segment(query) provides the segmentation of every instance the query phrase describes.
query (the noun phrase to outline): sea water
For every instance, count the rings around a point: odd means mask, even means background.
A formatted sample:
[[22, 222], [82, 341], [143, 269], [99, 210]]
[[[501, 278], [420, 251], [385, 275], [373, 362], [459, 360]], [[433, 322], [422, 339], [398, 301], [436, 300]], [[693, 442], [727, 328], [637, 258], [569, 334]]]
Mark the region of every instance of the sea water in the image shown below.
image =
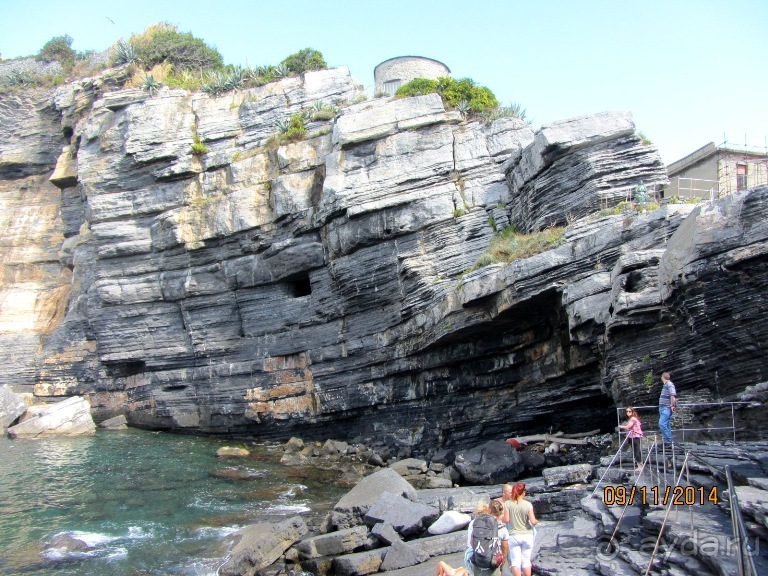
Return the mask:
[[346, 490], [334, 483], [335, 474], [314, 469], [289, 468], [278, 464], [282, 451], [277, 445], [246, 445], [253, 455], [243, 459], [219, 459], [214, 455], [219, 447], [241, 443], [213, 438], [134, 430], [102, 432], [90, 437], [27, 439], [0, 438], [0, 575], [67, 576], [214, 575], [232, 546], [227, 536], [249, 523], [277, 521], [295, 515], [329, 510]]

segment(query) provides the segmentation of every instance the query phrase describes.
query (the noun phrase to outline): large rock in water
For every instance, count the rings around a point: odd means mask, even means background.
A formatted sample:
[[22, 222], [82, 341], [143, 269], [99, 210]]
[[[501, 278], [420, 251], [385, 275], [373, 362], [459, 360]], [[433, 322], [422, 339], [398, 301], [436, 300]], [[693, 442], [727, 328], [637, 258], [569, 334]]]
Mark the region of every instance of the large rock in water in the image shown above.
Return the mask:
[[0, 386], [0, 430], [9, 426], [27, 411], [27, 406], [21, 397], [14, 393], [12, 389], [6, 385]]
[[234, 535], [236, 542], [225, 563], [219, 568], [218, 573], [224, 576], [252, 576], [273, 563], [295, 542], [301, 538], [308, 530], [304, 520], [297, 516], [274, 524], [266, 523], [255, 524], [244, 528]]
[[[392, 446], [468, 448], [483, 439], [538, 433], [567, 421], [573, 429], [612, 428], [615, 404], [652, 404], [656, 393], [644, 384], [647, 376], [671, 369], [680, 392], [690, 399], [734, 400], [748, 386], [768, 380], [768, 358], [753, 343], [768, 339], [768, 325], [759, 321], [766, 309], [765, 191], [759, 190], [700, 209], [686, 222], [691, 206], [668, 204], [654, 211], [600, 215], [598, 209], [625, 199], [640, 182], [659, 183], [667, 177], [655, 147], [643, 145], [628, 112], [608, 112], [556, 122], [537, 130], [512, 117], [485, 124], [447, 110], [437, 95], [357, 102], [361, 92], [345, 68], [317, 71], [217, 97], [164, 88], [153, 95], [119, 86], [125, 71], [114, 70], [42, 93], [12, 95], [0, 105], [0, 210], [5, 224], [0, 231], [0, 356], [0, 383], [33, 385], [38, 397], [88, 396], [98, 421], [123, 413], [133, 427], [281, 437], [373, 439]], [[469, 271], [503, 226], [531, 232], [568, 223], [559, 246], [539, 254]], [[307, 121], [307, 139], [272, 147], [281, 125], [294, 114], [310, 115], [322, 106], [338, 109], [333, 119]], [[190, 147], [197, 134], [209, 152], [196, 156]], [[710, 238], [728, 239], [721, 253]]]
[[90, 405], [87, 399], [79, 397], [73, 397], [53, 404], [30, 408], [31, 416], [18, 424], [7, 429], [7, 433], [11, 438], [24, 437], [31, 438], [49, 435], [74, 436], [83, 435], [91, 435], [95, 433], [96, 426], [90, 413]]

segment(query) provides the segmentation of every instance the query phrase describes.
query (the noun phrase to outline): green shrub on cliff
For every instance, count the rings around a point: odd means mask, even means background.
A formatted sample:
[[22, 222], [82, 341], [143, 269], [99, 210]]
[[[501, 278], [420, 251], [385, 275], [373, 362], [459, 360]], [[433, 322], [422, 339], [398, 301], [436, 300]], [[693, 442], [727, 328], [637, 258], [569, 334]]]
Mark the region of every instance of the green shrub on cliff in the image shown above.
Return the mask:
[[219, 69], [223, 67], [223, 60], [221, 55], [216, 49], [209, 46], [202, 40], [189, 33], [179, 33], [176, 26], [166, 23], [160, 23], [149, 26], [142, 34], [133, 35], [128, 41], [135, 51], [135, 58], [147, 69], [164, 62], [171, 63], [176, 70], [198, 70]]
[[288, 69], [289, 73], [300, 74], [308, 71], [326, 69], [327, 65], [321, 52], [310, 48], [304, 48], [298, 52], [290, 55], [280, 63]]
[[437, 92], [438, 82], [435, 80], [420, 78], [416, 78], [397, 89], [395, 96], [398, 97], [410, 97], [428, 94]]
[[405, 97], [421, 95], [432, 93], [438, 93], [446, 104], [455, 109], [461, 108], [465, 112], [481, 113], [498, 107], [499, 103], [492, 91], [486, 87], [478, 85], [470, 78], [455, 79], [448, 77], [443, 77], [436, 80], [417, 78], [400, 87], [395, 94], [396, 97]]
[[565, 231], [565, 227], [550, 227], [536, 233], [526, 234], [519, 232], [511, 225], [496, 233], [492, 239], [489, 247], [486, 251], [467, 272], [475, 270], [491, 264], [502, 262], [508, 263], [518, 259], [527, 258], [554, 248], [560, 245]]
[[74, 64], [76, 53], [71, 47], [73, 40], [69, 35], [63, 35], [51, 39], [42, 47], [37, 56], [37, 59], [44, 62], [58, 62], [64, 70], [71, 70]]
[[283, 144], [290, 142], [296, 142], [304, 139], [307, 133], [307, 131], [302, 114], [293, 114], [288, 121], [280, 124], [280, 128], [281, 134], [278, 141]]

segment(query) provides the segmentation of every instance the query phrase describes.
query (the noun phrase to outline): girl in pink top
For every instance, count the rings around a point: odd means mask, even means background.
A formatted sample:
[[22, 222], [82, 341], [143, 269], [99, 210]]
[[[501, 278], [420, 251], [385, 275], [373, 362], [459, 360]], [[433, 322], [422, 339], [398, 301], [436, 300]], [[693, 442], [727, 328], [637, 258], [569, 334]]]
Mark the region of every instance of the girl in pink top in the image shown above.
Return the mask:
[[633, 454], [636, 466], [636, 470], [640, 471], [642, 463], [640, 440], [643, 436], [640, 419], [636, 411], [633, 407], [627, 407], [626, 412], [628, 420], [626, 424], [618, 427], [627, 431], [627, 436], [632, 444]]

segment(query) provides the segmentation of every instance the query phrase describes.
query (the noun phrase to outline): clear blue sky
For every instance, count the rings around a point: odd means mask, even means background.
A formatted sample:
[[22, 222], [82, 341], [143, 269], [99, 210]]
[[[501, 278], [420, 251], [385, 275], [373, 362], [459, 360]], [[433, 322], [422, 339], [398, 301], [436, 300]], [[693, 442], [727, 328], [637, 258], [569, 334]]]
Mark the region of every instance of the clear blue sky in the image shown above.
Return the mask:
[[445, 62], [455, 78], [468, 77], [490, 88], [502, 103], [520, 102], [536, 127], [565, 118], [612, 109], [631, 109], [637, 126], [657, 145], [667, 164], [714, 140], [765, 146], [768, 135], [768, 0], [529, 0], [441, 1], [421, 0], [372, 2], [364, 0], [264, 1], [132, 0], [124, 2], [89, 2], [82, 0], [0, 0], [0, 55], [5, 58], [36, 54], [46, 41], [55, 36], [70, 34], [75, 50], [102, 50], [160, 20], [175, 24], [181, 32], [191, 32], [219, 50], [227, 63], [244, 65], [277, 64], [288, 55], [308, 46], [321, 51], [330, 66], [348, 66], [353, 77], [372, 93], [374, 67], [383, 60], [400, 55], [423, 55]]

